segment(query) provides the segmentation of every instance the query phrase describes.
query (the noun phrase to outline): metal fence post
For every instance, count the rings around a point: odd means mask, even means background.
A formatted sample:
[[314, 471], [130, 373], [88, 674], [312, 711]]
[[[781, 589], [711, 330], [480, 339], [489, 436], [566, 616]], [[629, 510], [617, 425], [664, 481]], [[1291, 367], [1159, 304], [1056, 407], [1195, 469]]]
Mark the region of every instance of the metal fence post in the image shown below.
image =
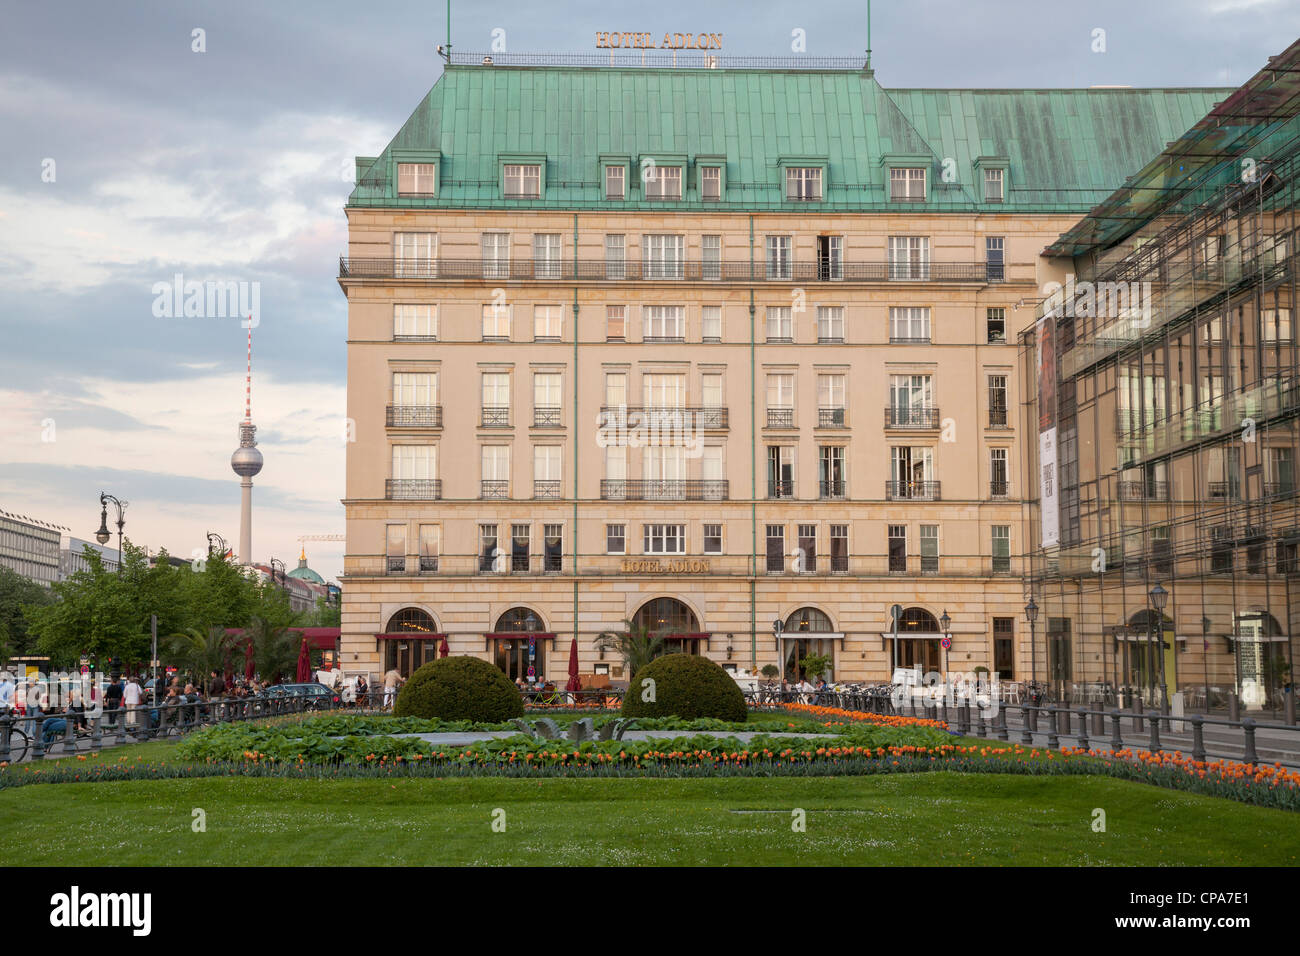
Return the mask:
[[1135, 733], [1142, 733], [1144, 730], [1144, 725], [1142, 717], [1143, 711], [1143, 704], [1140, 697], [1135, 697], [1132, 704], [1133, 710], [1133, 729]]
[[15, 721], [12, 712], [7, 712], [0, 716], [0, 763], [8, 763], [11, 758], [11, 735]]
[[1031, 732], [1029, 719], [1030, 715], [1030, 705], [1026, 702], [1021, 705], [1022, 715], [1022, 729], [1021, 742], [1026, 745], [1032, 745], [1033, 741]]
[[1057, 713], [1054, 705], [1050, 704], [1046, 707], [1049, 724], [1048, 745], [1050, 749], [1054, 750], [1059, 749], [1060, 744], [1058, 733]]
[[64, 714], [65, 729], [64, 733], [63, 748], [63, 753], [76, 753], [77, 749], [75, 738], [75, 721], [71, 713], [65, 709]]
[[1121, 722], [1121, 712], [1117, 706], [1112, 711], [1111, 715], [1112, 725], [1111, 748], [1115, 751], [1119, 751], [1123, 749], [1123, 745]]
[[1088, 734], [1088, 713], [1086, 708], [1080, 707], [1078, 711], [1080, 729], [1079, 733], [1078, 746], [1085, 751], [1091, 749]]
[[102, 750], [102, 717], [91, 718], [92, 722], [91, 748], [93, 752]]
[[1009, 741], [1009, 733], [1007, 725], [1006, 712], [1005, 706], [999, 706], [996, 722], [997, 726], [997, 738], [1004, 741]]
[[1244, 762], [1248, 764], [1255, 764], [1259, 761], [1256, 749], [1256, 721], [1248, 716], [1241, 721], [1244, 734]]
[[1285, 722], [1291, 726], [1296, 726], [1296, 708], [1295, 695], [1293, 690], [1289, 689], [1284, 692], [1284, 702]]
[[1204, 743], [1203, 732], [1204, 718], [1199, 714], [1195, 714], [1190, 719], [1193, 729], [1193, 761], [1204, 762], [1206, 759], [1206, 753]]
[[1235, 690], [1228, 692], [1228, 716], [1230, 720], [1235, 721], [1240, 720], [1240, 701]]
[[45, 755], [44, 738], [43, 730], [42, 726], [43, 722], [43, 718], [40, 720], [32, 720], [32, 761], [38, 761], [43, 760]]
[[1159, 715], [1153, 712], [1149, 719], [1150, 729], [1150, 750], [1154, 753], [1159, 753], [1162, 749], [1160, 737], [1159, 722]]

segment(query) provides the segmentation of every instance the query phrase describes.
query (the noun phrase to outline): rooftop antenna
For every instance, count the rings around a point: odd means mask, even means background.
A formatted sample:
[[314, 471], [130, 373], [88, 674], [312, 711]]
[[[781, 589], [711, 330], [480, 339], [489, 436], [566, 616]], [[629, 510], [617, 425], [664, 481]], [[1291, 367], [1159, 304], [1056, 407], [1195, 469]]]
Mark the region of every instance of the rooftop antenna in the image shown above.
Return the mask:
[[867, 0], [867, 37], [866, 60], [865, 70], [871, 70], [871, 0]]
[[447, 0], [446, 9], [447, 9], [446, 24], [446, 40], [445, 45], [438, 48], [438, 52], [448, 64], [451, 60], [452, 43], [451, 40], [451, 0]]

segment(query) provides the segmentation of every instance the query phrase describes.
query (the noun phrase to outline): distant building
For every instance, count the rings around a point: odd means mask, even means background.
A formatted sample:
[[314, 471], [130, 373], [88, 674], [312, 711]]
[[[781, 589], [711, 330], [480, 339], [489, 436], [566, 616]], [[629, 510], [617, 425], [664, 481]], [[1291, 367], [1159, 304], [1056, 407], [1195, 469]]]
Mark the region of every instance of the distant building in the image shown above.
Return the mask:
[[68, 530], [57, 525], [0, 510], [0, 563], [28, 579], [48, 587], [60, 578], [60, 552], [61, 532]]
[[264, 580], [271, 580], [278, 584], [288, 593], [291, 611], [313, 611], [321, 598], [330, 599], [330, 589], [321, 576], [308, 566], [304, 550], [300, 555], [298, 567], [286, 573], [277, 573], [268, 565], [257, 564], [251, 565]]
[[120, 552], [116, 549], [109, 548], [87, 540], [64, 535], [60, 551], [58, 581], [66, 580], [77, 572], [89, 569], [89, 563], [84, 552], [87, 547], [99, 553], [105, 571], [116, 572], [120, 565]]

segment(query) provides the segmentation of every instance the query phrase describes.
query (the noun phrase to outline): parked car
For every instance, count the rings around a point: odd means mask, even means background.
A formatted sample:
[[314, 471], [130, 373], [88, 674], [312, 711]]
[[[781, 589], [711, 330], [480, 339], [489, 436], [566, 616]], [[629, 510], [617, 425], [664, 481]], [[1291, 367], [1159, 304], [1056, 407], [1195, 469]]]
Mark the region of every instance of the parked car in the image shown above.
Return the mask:
[[269, 698], [288, 697], [306, 697], [305, 705], [306, 709], [330, 709], [340, 706], [340, 696], [331, 689], [322, 684], [313, 682], [273, 685], [267, 688], [266, 693]]

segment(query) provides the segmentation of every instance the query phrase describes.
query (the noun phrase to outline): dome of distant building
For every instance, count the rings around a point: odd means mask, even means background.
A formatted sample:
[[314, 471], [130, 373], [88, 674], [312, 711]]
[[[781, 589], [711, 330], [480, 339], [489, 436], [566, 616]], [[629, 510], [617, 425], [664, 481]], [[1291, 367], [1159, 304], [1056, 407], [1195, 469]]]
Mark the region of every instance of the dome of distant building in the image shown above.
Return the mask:
[[313, 583], [322, 585], [325, 583], [323, 578], [316, 572], [308, 567], [304, 549], [300, 556], [298, 566], [294, 569], [288, 572], [288, 577]]

